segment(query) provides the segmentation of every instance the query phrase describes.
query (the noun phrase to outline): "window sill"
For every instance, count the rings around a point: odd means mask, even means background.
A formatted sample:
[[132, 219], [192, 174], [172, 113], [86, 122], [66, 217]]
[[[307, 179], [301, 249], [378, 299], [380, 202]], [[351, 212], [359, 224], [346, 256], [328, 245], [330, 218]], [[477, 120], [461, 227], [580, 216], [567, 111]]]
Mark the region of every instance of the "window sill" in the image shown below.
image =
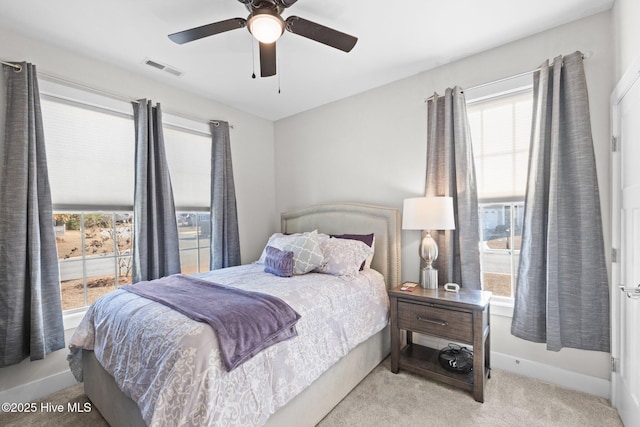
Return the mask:
[[491, 314], [499, 316], [513, 318], [513, 313], [514, 303], [513, 298], [502, 297], [498, 296], [494, 296], [491, 300]]
[[74, 330], [79, 324], [83, 318], [86, 313], [87, 309], [86, 307], [84, 310], [70, 312], [68, 313], [63, 313], [63, 320], [64, 330], [66, 331], [70, 330]]

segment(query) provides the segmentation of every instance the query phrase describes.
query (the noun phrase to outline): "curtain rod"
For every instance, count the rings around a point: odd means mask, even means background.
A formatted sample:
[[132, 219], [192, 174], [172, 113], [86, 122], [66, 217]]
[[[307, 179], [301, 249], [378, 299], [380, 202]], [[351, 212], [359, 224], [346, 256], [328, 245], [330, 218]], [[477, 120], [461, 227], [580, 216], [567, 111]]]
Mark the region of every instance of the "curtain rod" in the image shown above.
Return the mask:
[[[41, 76], [46, 80], [60, 83], [74, 87], [100, 95], [126, 102], [139, 103], [139, 100], [130, 98], [130, 97], [102, 90], [80, 83], [39, 71], [37, 75]], [[173, 112], [169, 110], [165, 110], [166, 113], [182, 117], [183, 118], [198, 122], [213, 123], [215, 124], [219, 122], [213, 120], [200, 118], [177, 112]], [[12, 66], [16, 68], [15, 64], [8, 64], [5, 62], [1, 63]], [[234, 129], [234, 125], [229, 124], [229, 128]]]
[[[474, 86], [464, 89], [463, 92], [467, 90], [474, 90], [482, 88], [488, 86], [504, 82], [510, 80], [525, 76], [526, 75], [535, 73], [537, 71], [541, 70], [541, 67], [534, 68], [535, 69], [495, 80]], [[594, 54], [590, 51], [588, 51], [582, 55], [582, 60], [591, 58]], [[436, 96], [440, 96], [436, 93], [435, 93], [429, 97], [424, 99], [425, 103], [431, 100]]]
[[13, 68], [17, 71], [15, 72], [21, 72], [22, 70], [22, 66], [18, 64], [15, 64], [3, 61], [0, 61], [0, 65], [1, 64], [12, 67]]
[[[170, 114], [168, 115], [178, 116], [185, 119], [192, 120], [198, 122], [202, 122], [206, 123], [213, 124], [217, 127], [220, 124], [218, 120], [213, 120], [187, 115], [180, 112], [173, 111], [169, 109], [163, 109], [163, 113]], [[235, 125], [229, 124], [229, 128], [231, 129], [235, 129]]]

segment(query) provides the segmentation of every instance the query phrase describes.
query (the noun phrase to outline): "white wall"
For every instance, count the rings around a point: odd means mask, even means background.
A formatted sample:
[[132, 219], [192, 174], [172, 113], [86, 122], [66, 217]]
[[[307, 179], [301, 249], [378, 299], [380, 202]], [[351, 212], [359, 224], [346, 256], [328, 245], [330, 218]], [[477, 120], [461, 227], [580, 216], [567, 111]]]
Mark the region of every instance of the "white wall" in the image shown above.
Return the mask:
[[[206, 121], [212, 119], [226, 120], [235, 127], [231, 131], [231, 144], [238, 210], [242, 262], [247, 263], [258, 258], [265, 242], [278, 222], [275, 207], [274, 161], [274, 143], [273, 122], [231, 108], [202, 97], [173, 88], [159, 82], [77, 54], [56, 46], [48, 45], [0, 28], [0, 59], [14, 61], [26, 61], [36, 64], [39, 73], [51, 75], [107, 92], [125, 96], [132, 99], [145, 98], [161, 103], [165, 112], [180, 113]], [[26, 361], [16, 366], [0, 368], [0, 401], [5, 401], [9, 398], [20, 400], [24, 384], [34, 381], [40, 381], [38, 395], [28, 395], [28, 400], [42, 396], [54, 390], [59, 381], [72, 381], [66, 360], [66, 350], [61, 350], [48, 356], [45, 360], [33, 362]], [[53, 390], [44, 384], [52, 384]], [[71, 331], [66, 331], [68, 340]]]
[[[610, 12], [600, 14], [544, 32], [355, 96], [278, 121], [275, 125], [276, 209], [281, 211], [321, 202], [346, 200], [385, 205], [401, 208], [403, 198], [423, 195], [426, 163], [426, 97], [452, 86], [470, 87], [534, 69], [546, 59], [580, 50], [593, 53], [585, 62], [590, 102], [593, 135], [601, 199], [606, 248], [610, 246], [609, 179], [609, 95], [613, 86], [613, 62]], [[492, 320], [492, 350], [514, 360], [519, 358], [556, 367], [606, 381], [610, 378], [608, 353], [564, 349], [557, 353], [546, 351], [545, 346], [518, 339], [510, 335], [510, 318], [493, 315]], [[403, 232], [403, 280], [418, 280], [418, 233]]]
[[636, 0], [616, 0], [612, 11], [613, 31], [615, 47], [615, 81], [617, 82], [632, 63], [640, 54], [640, 25], [638, 25], [638, 18], [640, 15], [640, 1]]

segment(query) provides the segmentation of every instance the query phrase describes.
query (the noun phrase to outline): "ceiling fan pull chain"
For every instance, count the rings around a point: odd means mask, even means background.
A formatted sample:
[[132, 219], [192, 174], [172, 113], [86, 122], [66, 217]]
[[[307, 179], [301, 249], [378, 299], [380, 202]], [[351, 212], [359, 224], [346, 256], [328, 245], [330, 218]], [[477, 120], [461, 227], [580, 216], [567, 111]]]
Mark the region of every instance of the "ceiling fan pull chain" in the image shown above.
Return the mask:
[[252, 36], [251, 38], [252, 56], [252, 79], [254, 79], [256, 78], [255, 69], [255, 42]]

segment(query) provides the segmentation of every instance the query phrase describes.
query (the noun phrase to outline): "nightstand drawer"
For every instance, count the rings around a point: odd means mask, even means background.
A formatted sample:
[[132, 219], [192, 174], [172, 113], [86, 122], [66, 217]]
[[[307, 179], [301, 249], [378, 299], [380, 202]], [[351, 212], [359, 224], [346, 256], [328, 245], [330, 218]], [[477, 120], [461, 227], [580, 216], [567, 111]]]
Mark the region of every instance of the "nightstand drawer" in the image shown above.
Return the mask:
[[467, 343], [473, 343], [472, 313], [468, 312], [456, 311], [446, 308], [439, 308], [433, 305], [423, 305], [402, 301], [398, 301], [398, 322], [399, 328], [441, 337], [453, 340], [458, 340]]

